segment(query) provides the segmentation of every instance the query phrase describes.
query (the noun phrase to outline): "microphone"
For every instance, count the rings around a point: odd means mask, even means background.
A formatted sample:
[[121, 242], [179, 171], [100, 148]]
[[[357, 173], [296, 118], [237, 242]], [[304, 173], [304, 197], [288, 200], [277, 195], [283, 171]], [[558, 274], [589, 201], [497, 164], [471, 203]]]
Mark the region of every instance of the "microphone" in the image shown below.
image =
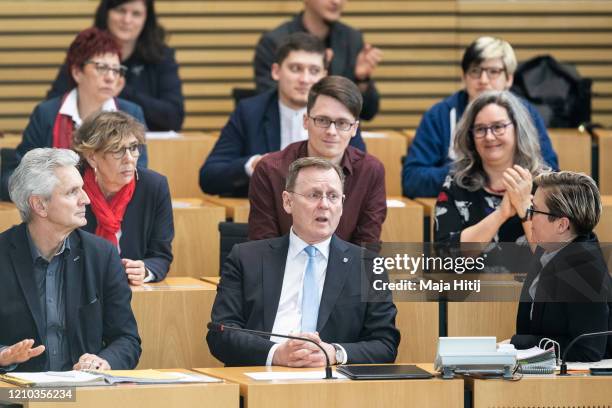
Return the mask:
[[251, 334], [264, 337], [269, 337], [271, 336], [304, 341], [314, 344], [322, 351], [324, 356], [326, 360], [325, 375], [325, 379], [335, 379], [332, 374], [332, 371], [328, 355], [321, 345], [311, 339], [304, 337], [293, 336], [289, 335], [277, 334], [274, 333], [247, 329], [224, 325], [220, 323], [209, 322], [207, 325], [207, 329], [217, 332], [222, 332], [226, 330], [248, 333]]
[[612, 331], [607, 331], [589, 333], [585, 333], [578, 336], [573, 339], [568, 345], [563, 353], [562, 362], [559, 375], [568, 375], [567, 369], [566, 358], [567, 353], [576, 342], [584, 338], [590, 337], [594, 337], [607, 336], [612, 335]]

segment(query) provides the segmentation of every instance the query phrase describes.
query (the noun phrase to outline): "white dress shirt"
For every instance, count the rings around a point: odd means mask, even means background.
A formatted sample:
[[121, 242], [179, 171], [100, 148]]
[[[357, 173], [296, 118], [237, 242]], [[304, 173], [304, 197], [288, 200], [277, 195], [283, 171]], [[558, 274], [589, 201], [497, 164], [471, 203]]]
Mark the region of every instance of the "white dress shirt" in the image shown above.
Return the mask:
[[[289, 244], [279, 304], [272, 329], [273, 333], [289, 335], [301, 332], [303, 281], [309, 257], [303, 249], [310, 245], [297, 236], [291, 227], [289, 238]], [[313, 245], [317, 250], [315, 258], [315, 277], [318, 288], [319, 302], [323, 291], [329, 255], [331, 237], [323, 241]], [[267, 360], [266, 365], [272, 365], [273, 356], [280, 343], [288, 339], [277, 337], [271, 337], [271, 341], [277, 343], [270, 349]]]
[[[74, 88], [66, 97], [60, 108], [59, 113], [71, 117], [77, 129], [82, 125], [83, 121], [78, 111], [78, 93], [77, 88]], [[113, 112], [118, 110], [115, 102], [114, 98], [110, 98], [102, 105], [101, 111], [108, 112]]]

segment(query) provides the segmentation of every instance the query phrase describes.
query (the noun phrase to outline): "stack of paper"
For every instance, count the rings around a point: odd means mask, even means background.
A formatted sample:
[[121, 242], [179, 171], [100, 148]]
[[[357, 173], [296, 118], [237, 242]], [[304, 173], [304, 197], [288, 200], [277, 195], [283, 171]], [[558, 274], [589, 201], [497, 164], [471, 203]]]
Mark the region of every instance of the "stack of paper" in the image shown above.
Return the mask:
[[555, 372], [556, 357], [554, 348], [552, 347], [546, 350], [540, 348], [536, 346], [525, 350], [517, 350], [517, 358], [520, 370], [523, 374], [551, 374]]

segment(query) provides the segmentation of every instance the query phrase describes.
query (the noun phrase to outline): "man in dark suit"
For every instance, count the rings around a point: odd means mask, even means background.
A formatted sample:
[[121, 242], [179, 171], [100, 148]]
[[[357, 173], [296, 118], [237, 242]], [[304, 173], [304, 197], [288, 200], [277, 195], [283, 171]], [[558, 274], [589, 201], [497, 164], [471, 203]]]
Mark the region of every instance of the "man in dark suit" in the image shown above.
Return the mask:
[[[329, 357], [331, 364], [386, 363], [395, 361], [400, 335], [395, 326], [396, 308], [388, 291], [374, 292], [368, 278], [371, 274], [371, 256], [359, 247], [339, 239], [334, 233], [342, 213], [344, 175], [340, 167], [325, 159], [314, 157], [297, 159], [290, 167], [285, 188], [282, 194], [284, 208], [293, 218], [293, 225], [289, 234], [279, 238], [248, 242], [234, 246], [223, 269], [212, 313], [212, 320], [225, 325], [270, 332], [308, 337], [321, 345]], [[276, 365], [296, 367], [325, 366], [325, 355], [314, 345], [305, 341], [267, 338], [227, 330], [220, 332], [208, 331], [207, 340], [211, 353], [228, 366], [261, 365]]]
[[[278, 87], [253, 97], [241, 101], [222, 130], [219, 139], [200, 170], [200, 186], [205, 193], [226, 195], [238, 197], [246, 197], [251, 176], [257, 164], [267, 153], [281, 150], [290, 144], [307, 138], [307, 133], [302, 124], [306, 109], [308, 92], [315, 83], [326, 75], [325, 47], [316, 37], [300, 31], [288, 37], [278, 50], [275, 63], [270, 67], [272, 78], [278, 82]], [[351, 141], [352, 146], [365, 151], [365, 145], [359, 132]]]
[[358, 30], [340, 22], [341, 16], [346, 0], [304, 0], [304, 10], [291, 20], [264, 34], [260, 39], [255, 51], [254, 63], [255, 79], [258, 91], [262, 92], [274, 87], [274, 83], [270, 77], [270, 68], [274, 60], [275, 51], [287, 36], [296, 32], [308, 32], [323, 41], [328, 50], [328, 56], [331, 61], [329, 69], [330, 74], [344, 76], [357, 84], [365, 101], [360, 116], [364, 120], [370, 120], [377, 114], [379, 107], [379, 95], [374, 82], [371, 77], [375, 69], [382, 59], [382, 51], [364, 42], [362, 33]]
[[25, 222], [0, 234], [0, 297], [4, 305], [0, 310], [0, 371], [63, 371], [73, 369], [131, 369], [137, 365], [141, 351], [136, 322], [130, 305], [131, 293], [116, 249], [107, 241], [77, 229], [86, 224], [85, 207], [90, 201], [83, 189], [83, 181], [75, 166], [79, 161], [77, 153], [64, 149], [38, 148], [27, 152], [10, 180], [10, 193]]

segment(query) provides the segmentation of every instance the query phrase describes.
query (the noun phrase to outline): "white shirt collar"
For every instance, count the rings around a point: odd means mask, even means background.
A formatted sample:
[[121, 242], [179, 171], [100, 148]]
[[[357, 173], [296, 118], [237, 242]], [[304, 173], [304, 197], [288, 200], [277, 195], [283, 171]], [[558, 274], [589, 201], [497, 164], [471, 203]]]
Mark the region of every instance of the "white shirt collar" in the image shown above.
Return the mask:
[[[294, 233], [293, 227], [291, 227], [289, 238], [289, 247], [287, 257], [288, 259], [292, 259], [298, 255], [303, 252], [304, 248], [310, 245], [304, 241], [298, 236]], [[325, 240], [313, 245], [318, 251], [318, 252], [322, 254], [326, 260], [328, 260], [330, 248], [331, 236]]]
[[308, 136], [307, 130], [303, 126], [303, 118], [306, 113], [306, 107], [296, 110], [289, 107], [282, 103], [279, 98], [278, 102], [280, 117], [280, 146], [281, 150], [290, 144], [300, 141], [306, 140]]
[[[76, 128], [80, 127], [83, 121], [79, 114], [78, 109], [78, 91], [76, 87], [71, 91], [70, 91], [60, 108], [59, 113], [63, 115], [71, 116]], [[103, 105], [101, 110], [107, 112], [112, 112], [117, 111], [117, 106], [116, 106], [114, 98], [109, 98]]]

